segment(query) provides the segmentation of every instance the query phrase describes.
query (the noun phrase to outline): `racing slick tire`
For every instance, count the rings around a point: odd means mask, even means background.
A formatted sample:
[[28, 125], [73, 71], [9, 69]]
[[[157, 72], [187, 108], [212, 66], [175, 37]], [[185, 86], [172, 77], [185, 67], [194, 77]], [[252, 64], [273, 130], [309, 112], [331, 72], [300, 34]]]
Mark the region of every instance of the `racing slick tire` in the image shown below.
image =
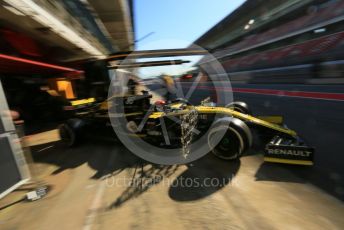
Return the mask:
[[[251, 131], [247, 125], [241, 120], [236, 118], [230, 117], [227, 117], [216, 120], [213, 127], [210, 131], [208, 135], [208, 142], [209, 146], [212, 150], [212, 153], [217, 157], [221, 159], [228, 160], [234, 160], [239, 158], [245, 151], [251, 147], [252, 143], [252, 135]], [[222, 139], [218, 142], [219, 135], [223, 135]]]
[[238, 101], [230, 103], [225, 106], [227, 108], [231, 108], [238, 112], [245, 114], [246, 114], [250, 115], [251, 113], [251, 112], [248, 105], [247, 104], [247, 103], [241, 101]]
[[76, 118], [75, 118], [67, 120], [64, 124], [61, 124], [58, 128], [59, 134], [62, 141], [65, 144], [69, 147], [75, 146], [76, 145], [81, 141], [82, 137], [82, 130], [85, 125], [85, 123], [83, 120]]

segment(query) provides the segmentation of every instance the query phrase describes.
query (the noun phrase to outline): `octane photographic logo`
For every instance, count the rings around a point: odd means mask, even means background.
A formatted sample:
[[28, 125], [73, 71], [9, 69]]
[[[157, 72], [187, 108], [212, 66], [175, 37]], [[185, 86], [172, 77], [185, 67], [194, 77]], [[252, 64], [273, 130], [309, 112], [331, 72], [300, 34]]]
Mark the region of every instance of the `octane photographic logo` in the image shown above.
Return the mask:
[[[164, 106], [154, 102], [146, 109], [140, 108], [133, 111], [129, 107], [133, 108], [136, 100], [140, 100], [139, 97], [128, 96], [128, 82], [131, 77], [140, 78], [140, 72], [139, 68], [128, 68], [129, 65], [135, 62], [140, 62], [140, 56], [131, 54], [124, 60], [116, 64], [118, 67], [113, 73], [109, 90], [108, 99], [108, 110], [111, 124], [116, 134], [122, 143], [133, 153], [139, 157], [149, 162], [164, 165], [185, 164], [196, 160], [209, 153], [212, 150], [208, 143], [208, 135], [219, 115], [215, 115], [215, 118], [206, 131], [199, 131], [197, 125], [201, 115], [195, 106], [200, 104], [191, 105], [190, 100], [194, 101], [196, 92], [199, 102], [206, 98], [199, 98], [198, 93], [204, 94], [207, 90], [216, 101], [218, 105], [224, 106], [232, 102], [233, 98], [232, 90], [230, 82], [223, 67], [215, 57], [197, 45], [191, 45], [190, 49], [195, 49], [205, 51], [200, 60], [196, 63], [199, 73], [187, 83], [174, 79], [173, 87], [166, 85], [167, 94], [161, 96], [168, 95], [179, 99], [184, 109], [181, 115], [165, 116], [174, 111], [166, 105]], [[149, 85], [141, 84], [138, 88], [147, 88], [154, 94], [161, 94], [161, 86], [154, 85], [159, 81], [152, 80]], [[220, 131], [216, 136], [216, 141], [212, 140], [212, 145], [216, 146], [225, 134], [225, 131]], [[180, 135], [175, 136], [176, 125], [180, 127]], [[152, 122], [154, 127], [160, 129], [149, 130], [152, 126]], [[160, 142], [152, 141], [154, 138], [161, 140]], [[204, 75], [209, 79], [204, 83]], [[147, 67], [146, 72], [153, 67]], [[142, 95], [141, 91], [136, 94]], [[146, 140], [149, 135], [150, 141]], [[176, 139], [179, 144], [175, 145]], [[143, 78], [140, 84], [145, 81]], [[161, 115], [153, 118], [157, 114]], [[135, 115], [137, 119], [132, 119]]]

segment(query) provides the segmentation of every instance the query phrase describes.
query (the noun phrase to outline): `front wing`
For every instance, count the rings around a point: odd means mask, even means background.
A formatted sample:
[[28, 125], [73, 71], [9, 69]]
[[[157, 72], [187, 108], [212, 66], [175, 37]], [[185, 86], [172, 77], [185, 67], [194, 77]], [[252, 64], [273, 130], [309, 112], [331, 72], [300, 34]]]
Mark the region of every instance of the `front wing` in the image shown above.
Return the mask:
[[272, 141], [267, 144], [265, 148], [264, 161], [278, 163], [292, 164], [303, 165], [313, 165], [314, 148], [305, 145], [303, 141], [299, 139], [292, 139], [276, 136]]

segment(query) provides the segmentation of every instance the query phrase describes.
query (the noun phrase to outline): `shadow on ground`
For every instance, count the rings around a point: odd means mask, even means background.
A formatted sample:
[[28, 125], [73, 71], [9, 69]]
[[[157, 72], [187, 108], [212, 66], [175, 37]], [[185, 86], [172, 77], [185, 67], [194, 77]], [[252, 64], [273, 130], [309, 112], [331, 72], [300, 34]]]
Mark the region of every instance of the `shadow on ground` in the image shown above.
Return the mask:
[[[118, 174], [125, 170], [130, 170], [127, 172], [131, 178], [131, 182], [120, 196], [107, 208], [112, 209], [120, 206], [130, 199], [137, 197], [151, 188], [151, 187], [160, 183], [165, 179], [175, 174], [180, 167], [176, 165], [168, 166], [152, 164], [144, 161], [134, 155], [120, 143], [114, 140], [113, 141], [100, 139], [89, 139], [84, 143], [74, 148], [66, 148], [60, 143], [56, 143], [52, 145], [37, 146], [32, 149], [34, 160], [36, 162], [51, 164], [58, 167], [52, 174], [58, 174], [69, 169], [73, 169], [85, 164], [95, 170], [94, 175], [89, 179], [100, 179]], [[188, 165], [186, 170], [182, 172], [178, 177], [171, 181], [169, 191], [170, 198], [177, 201], [190, 201], [200, 199], [212, 194], [229, 184], [237, 172], [240, 166], [240, 161], [230, 162], [223, 161], [216, 158], [209, 153], [208, 155]]]
[[143, 161], [141, 164], [136, 166], [132, 177], [130, 182], [125, 190], [116, 199], [108, 208], [109, 210], [115, 208], [119, 207], [129, 200], [137, 197], [145, 192], [155, 185], [159, 184], [172, 175], [176, 172], [179, 166], [175, 165], [165, 166], [167, 165], [145, 164]]
[[255, 175], [256, 181], [264, 181], [285, 182], [300, 183], [304, 183], [308, 182], [306, 180], [291, 173], [291, 171], [297, 171], [308, 170], [303, 167], [304, 166], [289, 165], [277, 164], [265, 162], [260, 165], [260, 166]]
[[225, 187], [231, 183], [238, 171], [240, 166], [240, 162], [239, 160], [231, 162], [221, 160], [216, 158], [213, 155], [209, 154], [187, 166], [189, 168], [181, 174], [172, 182], [169, 190], [169, 194], [170, 198], [176, 201], [191, 201], [201, 199], [210, 195]]
[[76, 168], [84, 164], [88, 164], [88, 166], [95, 170], [95, 174], [90, 179], [99, 179], [107, 175], [117, 173], [127, 168], [134, 167], [141, 160], [134, 155], [120, 143], [114, 139], [113, 140], [109, 140], [98, 138], [84, 140], [85, 142], [73, 148], [69, 148], [58, 142], [51, 144], [37, 146], [31, 149], [33, 157], [35, 162], [46, 163], [54, 165], [58, 167], [52, 174], [58, 174], [66, 170]]

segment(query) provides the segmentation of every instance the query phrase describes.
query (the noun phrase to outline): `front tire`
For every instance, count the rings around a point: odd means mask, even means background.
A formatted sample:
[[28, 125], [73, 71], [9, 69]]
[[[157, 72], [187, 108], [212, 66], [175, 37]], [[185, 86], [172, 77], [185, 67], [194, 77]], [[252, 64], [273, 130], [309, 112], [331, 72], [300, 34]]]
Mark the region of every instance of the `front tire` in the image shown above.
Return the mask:
[[244, 122], [239, 119], [230, 117], [225, 117], [227, 118], [222, 118], [216, 121], [212, 129], [208, 135], [208, 143], [210, 148], [212, 149], [212, 153], [217, 157], [221, 159], [228, 160], [234, 160], [240, 158], [245, 151], [251, 147], [252, 143], [252, 134], [248, 126]]

